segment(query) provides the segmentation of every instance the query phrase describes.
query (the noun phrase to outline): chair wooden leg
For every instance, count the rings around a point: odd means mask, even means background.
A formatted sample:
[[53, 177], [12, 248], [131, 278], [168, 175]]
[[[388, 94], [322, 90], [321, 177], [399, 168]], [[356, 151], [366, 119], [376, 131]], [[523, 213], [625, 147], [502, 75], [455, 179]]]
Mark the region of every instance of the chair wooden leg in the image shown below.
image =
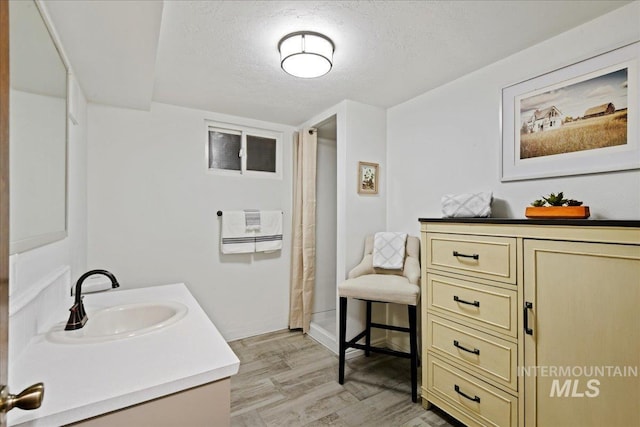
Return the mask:
[[370, 353], [369, 349], [371, 345], [371, 324], [372, 306], [372, 302], [367, 300], [366, 303], [366, 328], [365, 345], [366, 343], [365, 357], [369, 357]]
[[412, 400], [414, 403], [418, 401], [417, 394], [417, 367], [418, 363], [417, 344], [417, 311], [416, 306], [409, 305], [408, 308], [410, 335], [410, 349], [411, 371]]
[[347, 309], [347, 297], [340, 297], [339, 308], [339, 384], [344, 384], [345, 359], [346, 347], [346, 331]]

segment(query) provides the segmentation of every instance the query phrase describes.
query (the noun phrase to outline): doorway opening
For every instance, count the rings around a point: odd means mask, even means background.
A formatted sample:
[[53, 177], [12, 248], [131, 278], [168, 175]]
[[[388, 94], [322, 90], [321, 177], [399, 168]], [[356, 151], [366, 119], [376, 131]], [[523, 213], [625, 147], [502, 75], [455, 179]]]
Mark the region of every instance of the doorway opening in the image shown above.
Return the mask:
[[312, 315], [309, 334], [314, 339], [335, 352], [337, 351], [336, 342], [337, 323], [336, 302], [337, 287], [336, 280], [337, 228], [337, 121], [335, 115], [313, 126], [317, 129], [318, 145], [317, 160], [316, 197], [316, 272]]

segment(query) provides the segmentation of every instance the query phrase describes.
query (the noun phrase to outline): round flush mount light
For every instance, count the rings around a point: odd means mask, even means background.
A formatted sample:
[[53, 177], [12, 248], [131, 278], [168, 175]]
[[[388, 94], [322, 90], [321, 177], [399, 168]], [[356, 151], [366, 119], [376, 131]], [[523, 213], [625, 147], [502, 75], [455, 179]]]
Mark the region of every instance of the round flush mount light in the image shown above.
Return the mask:
[[293, 76], [304, 78], [312, 78], [319, 77], [326, 74], [331, 70], [333, 61], [333, 55], [335, 47], [332, 41], [327, 37], [319, 33], [304, 31], [289, 34], [282, 38], [277, 46], [280, 53], [281, 66], [284, 71]]

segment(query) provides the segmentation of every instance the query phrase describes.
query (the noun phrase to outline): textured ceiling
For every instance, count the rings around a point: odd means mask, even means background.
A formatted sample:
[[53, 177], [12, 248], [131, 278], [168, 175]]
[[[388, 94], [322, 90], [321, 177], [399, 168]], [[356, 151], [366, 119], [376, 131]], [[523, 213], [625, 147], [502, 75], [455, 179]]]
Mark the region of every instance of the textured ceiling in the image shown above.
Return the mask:
[[[344, 99], [349, 99], [382, 107], [390, 107], [622, 6], [629, 1], [552, 1], [166, 1], [162, 3], [147, 1], [50, 1], [47, 5], [78, 78], [90, 101], [126, 106], [131, 93], [130, 87], [153, 85], [146, 101], [146, 107], [153, 101], [288, 124], [297, 125]], [[297, 79], [280, 70], [277, 43], [284, 34], [300, 30], [318, 31], [330, 37], [336, 45], [333, 71], [318, 79]], [[85, 25], [79, 30], [77, 22], [83, 22], [83, 14], [91, 18], [106, 13], [111, 19], [100, 25]], [[108, 74], [86, 65], [98, 60], [108, 62], [113, 67]], [[118, 49], [130, 50], [132, 45], [144, 48], [140, 58], [118, 54]], [[147, 40], [155, 33], [160, 35], [156, 46]], [[146, 108], [138, 99], [131, 107]], [[117, 16], [103, 9], [119, 8]]]

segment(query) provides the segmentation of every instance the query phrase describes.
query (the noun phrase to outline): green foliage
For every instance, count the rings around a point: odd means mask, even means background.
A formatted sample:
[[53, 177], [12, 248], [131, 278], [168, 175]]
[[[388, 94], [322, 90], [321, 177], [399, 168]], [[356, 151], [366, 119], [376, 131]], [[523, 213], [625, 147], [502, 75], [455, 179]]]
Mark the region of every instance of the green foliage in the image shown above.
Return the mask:
[[565, 199], [563, 192], [556, 193], [551, 193], [547, 196], [542, 196], [542, 199], [537, 199], [530, 204], [535, 207], [542, 207], [547, 204], [550, 206], [581, 206], [584, 202], [573, 199]]
[[559, 192], [557, 195], [553, 193], [551, 193], [546, 197], [543, 196], [543, 199], [551, 206], [562, 206], [568, 201], [562, 197], [564, 197], [563, 192]]

